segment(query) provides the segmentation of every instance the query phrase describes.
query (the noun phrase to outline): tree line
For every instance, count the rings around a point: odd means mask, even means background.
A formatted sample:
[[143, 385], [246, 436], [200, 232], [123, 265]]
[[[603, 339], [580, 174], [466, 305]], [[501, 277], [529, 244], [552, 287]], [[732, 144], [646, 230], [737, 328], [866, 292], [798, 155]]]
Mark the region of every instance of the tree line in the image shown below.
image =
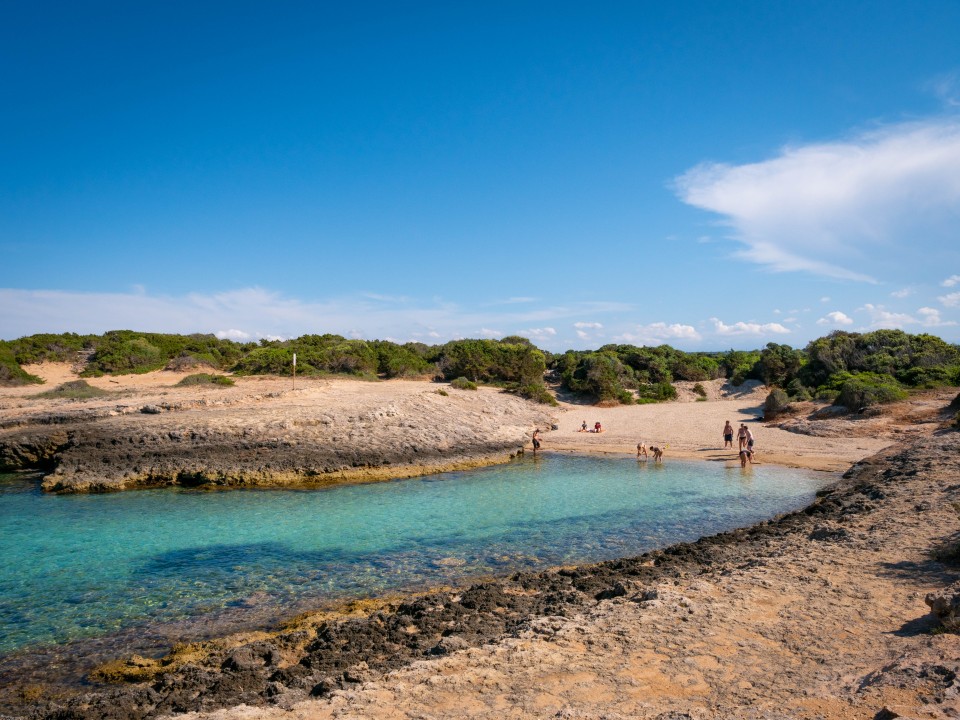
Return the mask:
[[99, 335], [39, 334], [0, 343], [0, 385], [40, 381], [23, 370], [21, 366], [44, 361], [74, 361], [80, 353], [87, 358], [82, 376], [140, 373], [166, 368], [202, 366], [239, 375], [291, 375], [296, 352], [298, 375], [340, 374], [371, 378], [425, 377], [448, 381], [462, 377], [471, 382], [498, 386], [544, 403], [554, 401], [544, 382], [545, 377], [572, 393], [599, 401], [628, 404], [668, 400], [675, 397], [674, 381], [702, 381], [725, 378], [737, 386], [752, 378], [776, 389], [778, 403], [814, 399], [856, 407], [898, 399], [910, 389], [960, 385], [960, 347], [928, 334], [909, 334], [899, 330], [880, 330], [863, 334], [839, 331], [813, 341], [800, 350], [774, 342], [754, 351], [686, 352], [664, 345], [653, 347], [613, 344], [588, 351], [546, 352], [523, 337], [458, 340], [439, 345], [345, 338], [336, 334], [306, 335], [293, 339], [240, 343], [207, 334], [179, 335], [116, 330]]

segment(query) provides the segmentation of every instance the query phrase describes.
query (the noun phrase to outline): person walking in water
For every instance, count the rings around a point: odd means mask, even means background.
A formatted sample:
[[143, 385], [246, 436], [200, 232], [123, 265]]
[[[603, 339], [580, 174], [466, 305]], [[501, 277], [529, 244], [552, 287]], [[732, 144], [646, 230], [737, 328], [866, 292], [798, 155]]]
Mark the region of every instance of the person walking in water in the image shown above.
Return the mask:
[[729, 420], [725, 424], [723, 431], [724, 444], [724, 448], [730, 447], [732, 450], [733, 446], [733, 436], [734, 432], [731, 424]]
[[541, 445], [540, 436], [540, 431], [538, 427], [533, 433], [532, 438], [533, 445], [533, 449], [534, 455], [540, 449]]

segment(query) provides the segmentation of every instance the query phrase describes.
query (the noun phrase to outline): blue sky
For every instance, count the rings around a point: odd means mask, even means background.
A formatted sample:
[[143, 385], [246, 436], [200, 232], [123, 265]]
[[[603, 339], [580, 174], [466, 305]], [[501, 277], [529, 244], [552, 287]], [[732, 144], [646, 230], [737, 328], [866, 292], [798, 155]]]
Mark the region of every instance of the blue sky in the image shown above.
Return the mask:
[[705, 350], [763, 347], [768, 341], [800, 346], [835, 329], [859, 331], [890, 327], [960, 339], [960, 2], [626, 2], [588, 3], [38, 2], [0, 3], [0, 339], [47, 331], [99, 332], [123, 328], [161, 332], [211, 332], [238, 340], [318, 333], [439, 343], [455, 338], [521, 334], [554, 351], [620, 342]]

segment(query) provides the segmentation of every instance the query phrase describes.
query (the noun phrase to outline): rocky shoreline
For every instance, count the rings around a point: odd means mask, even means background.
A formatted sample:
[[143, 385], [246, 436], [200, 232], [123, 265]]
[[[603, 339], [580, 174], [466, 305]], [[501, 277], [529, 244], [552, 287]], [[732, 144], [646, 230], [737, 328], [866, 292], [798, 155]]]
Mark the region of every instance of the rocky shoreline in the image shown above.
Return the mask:
[[[729, 666], [746, 679], [710, 684], [709, 673], [724, 674], [705, 660], [686, 671], [708, 678], [676, 692], [673, 701], [641, 702], [635, 692], [606, 700], [608, 717], [623, 717], [623, 704], [632, 698], [632, 717], [957, 717], [950, 708], [960, 707], [960, 637], [940, 631], [922, 603], [923, 592], [960, 579], [960, 567], [937, 560], [931, 553], [960, 536], [960, 432], [944, 431], [927, 438], [892, 448], [857, 464], [808, 508], [758, 525], [631, 558], [589, 566], [515, 575], [499, 580], [354, 609], [353, 616], [307, 616], [281, 630], [245, 643], [210, 643], [181, 648], [158, 662], [135, 657], [103, 668], [99, 677], [141, 681], [58, 700], [9, 704], [1, 711], [28, 718], [148, 718], [243, 705], [265, 708], [239, 717], [271, 717], [271, 706], [284, 717], [331, 717], [348, 707], [356, 717], [412, 717], [392, 705], [371, 705], [392, 688], [411, 688], [409, 676], [451, 678], [449, 663], [460, 669], [460, 692], [491, 692], [482, 682], [471, 682], [488, 662], [509, 676], [505, 654], [524, 646], [549, 655], [578, 637], [580, 658], [597, 662], [621, 646], [652, 646], [660, 664], [682, 652], [711, 657], [709, 637], [727, 631], [720, 607], [704, 600], [709, 588], [727, 587], [745, 597], [758, 582], [774, 607], [782, 607], [794, 593], [807, 592], [799, 602], [819, 631], [805, 638], [796, 618], [781, 616], [770, 624], [769, 647], [740, 647]], [[866, 576], [877, 573], [876, 565], [912, 591], [887, 608], [889, 598], [876, 598]], [[422, 692], [396, 696], [422, 709], [418, 717], [458, 717], [451, 706], [423, 707]], [[773, 662], [784, 651], [793, 659], [787, 668], [751, 667], [751, 650]], [[587, 637], [599, 634], [606, 647], [584, 646]], [[627, 630], [606, 627], [625, 614]], [[743, 708], [767, 705], [767, 711], [746, 715]], [[469, 715], [497, 718], [492, 707]], [[503, 716], [525, 716], [510, 704]], [[666, 714], [675, 707], [686, 708], [687, 715]], [[860, 582], [850, 582], [849, 573], [864, 573]], [[234, 717], [223, 709], [210, 717]], [[810, 699], [831, 696], [831, 705]], [[501, 698], [514, 695], [501, 685]], [[595, 718], [603, 702], [587, 713]]]
[[100, 492], [167, 485], [225, 487], [258, 486], [307, 486], [401, 478], [504, 462], [526, 443], [534, 426], [549, 426], [553, 417], [546, 408], [495, 390], [465, 391], [423, 383], [393, 384], [388, 393], [378, 392], [378, 384], [308, 382], [300, 390], [259, 390], [255, 382], [248, 391], [166, 392], [131, 397], [124, 402], [59, 403], [49, 408], [28, 407], [20, 412], [4, 412], [0, 418], [0, 471], [39, 469], [46, 474], [42, 487], [49, 492]]

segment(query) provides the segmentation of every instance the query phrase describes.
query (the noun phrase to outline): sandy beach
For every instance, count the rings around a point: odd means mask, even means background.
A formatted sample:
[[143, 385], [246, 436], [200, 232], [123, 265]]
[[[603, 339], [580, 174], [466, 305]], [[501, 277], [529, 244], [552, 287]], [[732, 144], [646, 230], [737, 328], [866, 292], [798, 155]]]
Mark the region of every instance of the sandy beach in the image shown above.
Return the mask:
[[[228, 428], [236, 424], [274, 434], [306, 426], [276, 423], [323, 413], [344, 428], [361, 428], [365, 447], [396, 443], [397, 426], [421, 440], [424, 414], [445, 426], [429, 437], [453, 447], [499, 431], [500, 459], [526, 443], [535, 427], [542, 428], [544, 451], [634, 454], [637, 442], [666, 446], [665, 457], [736, 463], [736, 453], [721, 446], [723, 422], [748, 423], [757, 439], [757, 461], [834, 472], [840, 484], [808, 510], [753, 528], [623, 561], [508, 578], [370, 609], [344, 620], [327, 615], [284, 632], [214, 644], [149, 681], [36, 704], [29, 717], [81, 718], [171, 716], [210, 720], [357, 718], [661, 718], [954, 718], [958, 716], [959, 636], [939, 631], [922, 598], [960, 578], [960, 569], [934, 560], [930, 551], [960, 534], [960, 451], [957, 432], [942, 430], [954, 392], [930, 392], [867, 416], [815, 413], [814, 406], [773, 423], [760, 422], [765, 388], [708, 383], [705, 402], [681, 387], [680, 400], [664, 404], [605, 408], [564, 402], [559, 408], [537, 407], [491, 388], [440, 396], [436, 383], [306, 380], [239, 378], [235, 388], [177, 388], [178, 375], [162, 372], [89, 381], [116, 394], [108, 400], [63, 401], [30, 398], [39, 388], [0, 389], [0, 413], [6, 440], [53, 426], [59, 430], [102, 425], [110, 432], [169, 431], [168, 424]], [[52, 385], [75, 377], [67, 366], [29, 367]], [[582, 422], [603, 424], [604, 433], [578, 432]], [[160, 413], [140, 413], [144, 405], [163, 405]]]

